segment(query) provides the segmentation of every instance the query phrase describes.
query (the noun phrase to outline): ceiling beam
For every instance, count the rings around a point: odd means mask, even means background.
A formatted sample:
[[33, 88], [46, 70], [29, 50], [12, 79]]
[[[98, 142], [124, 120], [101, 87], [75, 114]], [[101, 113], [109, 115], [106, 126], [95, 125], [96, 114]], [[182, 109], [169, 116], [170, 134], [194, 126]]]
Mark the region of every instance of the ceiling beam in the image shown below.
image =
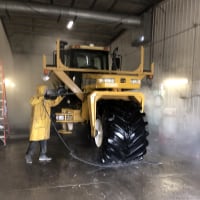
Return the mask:
[[[62, 33], [58, 31], [53, 31], [52, 33], [51, 31], [51, 36], [59, 37], [60, 38], [72, 38], [85, 41], [90, 41], [96, 43], [101, 43], [108, 44], [108, 40], [110, 43], [110, 38], [109, 36], [97, 35], [92, 34], [92, 33], [88, 35], [88, 32], [84, 32], [84, 33], [81, 31], [74, 31], [72, 35], [71, 31], [69, 34], [68, 32]], [[39, 30], [35, 30], [33, 31], [28, 29], [20, 31], [19, 31], [15, 29], [11, 29], [10, 28], [9, 33], [10, 31], [9, 38], [11, 42], [12, 40], [11, 45], [15, 39], [16, 35], [27, 35], [27, 37], [31, 35], [42, 36], [49, 36], [49, 30], [42, 30], [44, 31]], [[61, 36], [63, 37], [60, 37]]]
[[70, 6], [70, 8], [73, 8], [75, 4], [75, 1], [77, 0], [72, 0]]
[[54, 5], [54, 0], [50, 0], [50, 4], [53, 5]]
[[123, 2], [128, 2], [134, 4], [147, 5], [151, 4], [152, 2], [152, 0], [123, 0]]
[[[51, 26], [44, 26], [43, 24], [39, 24], [32, 26], [33, 24], [26, 25], [28, 24], [24, 23], [21, 23], [19, 24], [9, 24], [5, 25], [5, 29], [10, 33], [11, 32], [17, 31], [15, 30], [20, 30], [20, 32], [28, 31], [31, 32], [31, 31], [33, 32], [37, 30], [39, 33], [39, 29], [42, 33], [44, 31], [49, 32], [49, 30], [53, 27]], [[79, 32], [79, 29], [73, 29], [73, 31], [67, 31], [63, 26], [57, 25], [54, 30], [51, 31], [51, 33], [54, 32], [59, 32], [72, 34], [77, 33], [89, 34], [88, 29], [89, 28], [82, 28]], [[110, 35], [114, 34], [114, 32], [102, 31], [100, 29], [100, 31], [93, 29], [92, 35], [93, 34], [103, 38], [109, 38], [110, 36]]]
[[140, 12], [143, 13], [149, 10], [154, 7], [159, 3], [165, 0], [155, 0], [153, 1], [151, 0], [151, 4], [150, 2], [149, 6], [146, 7]]
[[90, 6], [89, 7], [90, 11], [91, 10], [95, 7], [97, 0], [93, 0]]
[[110, 11], [114, 8], [118, 1], [119, 0], [114, 0], [112, 4], [111, 5], [107, 10]]

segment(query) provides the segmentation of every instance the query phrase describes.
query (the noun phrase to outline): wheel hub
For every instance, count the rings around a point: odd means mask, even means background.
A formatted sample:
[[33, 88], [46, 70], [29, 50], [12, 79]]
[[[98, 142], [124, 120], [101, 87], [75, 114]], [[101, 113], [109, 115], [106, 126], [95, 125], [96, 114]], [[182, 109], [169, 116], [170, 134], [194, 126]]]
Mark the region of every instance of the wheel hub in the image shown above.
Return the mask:
[[98, 119], [96, 120], [95, 129], [96, 130], [95, 137], [95, 143], [97, 147], [100, 147], [102, 145], [103, 139], [103, 131], [102, 124], [100, 119]]

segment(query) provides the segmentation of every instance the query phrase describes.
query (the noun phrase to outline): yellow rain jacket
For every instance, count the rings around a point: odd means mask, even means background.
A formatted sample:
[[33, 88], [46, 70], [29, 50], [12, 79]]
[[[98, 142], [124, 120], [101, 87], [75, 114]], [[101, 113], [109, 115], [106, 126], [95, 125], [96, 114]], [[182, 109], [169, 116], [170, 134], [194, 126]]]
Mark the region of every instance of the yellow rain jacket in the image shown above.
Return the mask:
[[54, 100], [48, 100], [44, 99], [44, 96], [46, 92], [48, 86], [42, 85], [37, 88], [37, 95], [32, 97], [30, 101], [30, 103], [32, 106], [32, 121], [31, 125], [30, 136], [29, 140], [32, 141], [36, 141], [45, 140], [49, 139], [50, 135], [50, 125], [51, 121], [49, 117], [50, 116], [51, 108], [52, 107], [57, 105], [62, 101], [63, 97], [59, 96]]

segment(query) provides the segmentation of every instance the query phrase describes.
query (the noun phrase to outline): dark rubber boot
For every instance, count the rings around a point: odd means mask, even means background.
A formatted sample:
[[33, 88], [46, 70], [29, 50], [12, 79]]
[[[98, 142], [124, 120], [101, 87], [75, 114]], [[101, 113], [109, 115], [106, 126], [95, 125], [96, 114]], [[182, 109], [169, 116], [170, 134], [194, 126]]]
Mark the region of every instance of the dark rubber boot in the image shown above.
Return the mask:
[[37, 142], [35, 142], [31, 141], [29, 144], [26, 154], [25, 159], [27, 164], [32, 164], [32, 157], [34, 154], [36, 148]]
[[40, 152], [39, 161], [42, 162], [49, 162], [53, 159], [50, 157], [49, 157], [46, 155], [47, 151], [47, 140], [42, 140], [44, 141], [40, 141]]

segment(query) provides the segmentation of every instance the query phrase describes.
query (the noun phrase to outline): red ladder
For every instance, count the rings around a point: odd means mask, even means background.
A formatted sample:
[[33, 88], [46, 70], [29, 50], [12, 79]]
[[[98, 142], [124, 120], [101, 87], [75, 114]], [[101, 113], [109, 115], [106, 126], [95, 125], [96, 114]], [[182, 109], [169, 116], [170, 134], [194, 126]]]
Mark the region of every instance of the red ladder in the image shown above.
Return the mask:
[[8, 111], [7, 106], [6, 91], [5, 82], [4, 71], [2, 65], [0, 65], [0, 139], [3, 143], [5, 147], [6, 143], [6, 140], [9, 133], [8, 118]]

